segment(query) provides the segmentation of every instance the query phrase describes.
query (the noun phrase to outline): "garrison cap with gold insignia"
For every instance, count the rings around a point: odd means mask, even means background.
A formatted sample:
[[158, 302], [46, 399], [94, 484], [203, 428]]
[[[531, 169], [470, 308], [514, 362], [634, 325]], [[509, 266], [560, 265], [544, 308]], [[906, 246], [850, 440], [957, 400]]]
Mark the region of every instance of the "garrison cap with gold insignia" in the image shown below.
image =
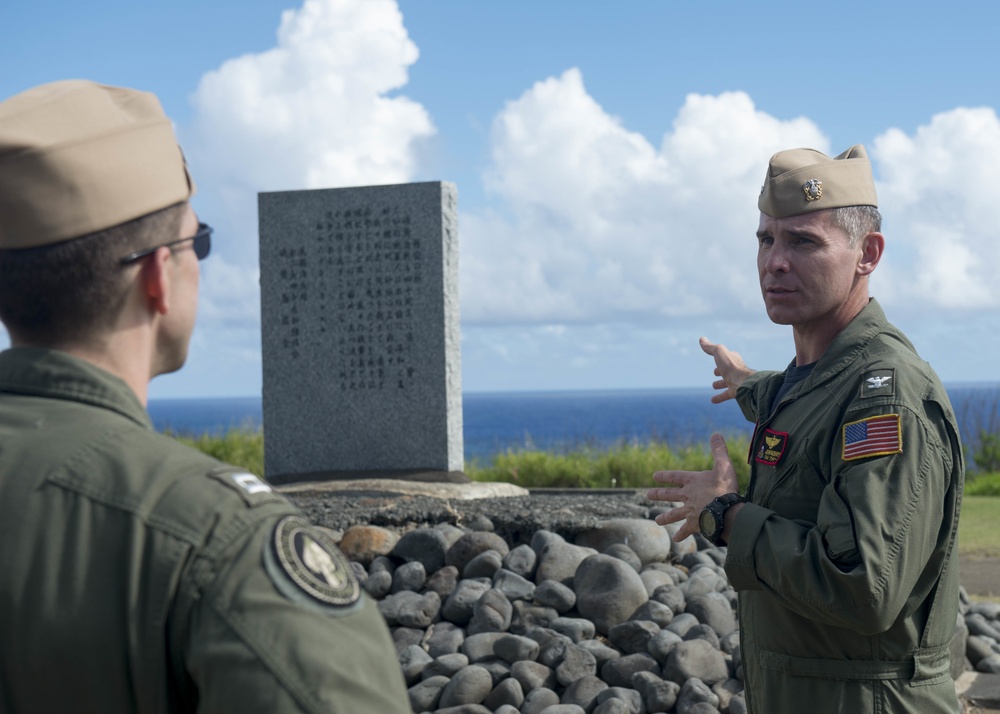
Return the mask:
[[154, 94], [78, 80], [67, 80], [38, 86], [0, 102], [0, 249], [24, 249], [53, 244], [97, 232], [187, 200], [195, 189], [168, 118]]
[[830, 208], [860, 205], [878, 206], [870, 162], [863, 146], [859, 144], [833, 158], [813, 149], [801, 148], [778, 152], [771, 157], [758, 202], [759, 211], [774, 218], [782, 218]]
[[327, 613], [335, 615], [350, 612], [361, 597], [360, 585], [349, 561], [328, 535], [301, 516], [291, 515], [283, 518], [275, 525], [269, 540], [265, 545], [264, 560], [266, 570], [279, 591], [292, 600], [317, 606]]

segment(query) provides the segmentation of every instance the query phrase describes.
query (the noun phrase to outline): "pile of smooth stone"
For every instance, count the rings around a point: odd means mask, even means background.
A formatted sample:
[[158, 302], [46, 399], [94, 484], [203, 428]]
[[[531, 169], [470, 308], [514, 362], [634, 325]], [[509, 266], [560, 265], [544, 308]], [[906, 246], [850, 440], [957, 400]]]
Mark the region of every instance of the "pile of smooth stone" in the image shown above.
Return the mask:
[[[401, 525], [402, 505], [374, 513], [385, 525], [362, 524], [351, 510], [366, 499], [356, 499], [341, 508], [306, 504], [320, 523], [348, 513], [353, 526], [334, 522], [332, 532], [392, 630], [413, 711], [419, 714], [655, 714], [743, 714], [745, 710], [735, 596], [722, 566], [727, 550], [714, 547], [698, 535], [675, 544], [670, 538], [673, 527], [660, 527], [651, 520], [662, 508], [641, 509], [643, 517], [591, 518], [576, 510], [572, 532], [563, 537], [554, 528], [566, 518], [563, 508], [539, 509], [550, 514], [553, 530], [529, 527], [539, 521], [538, 514], [518, 520], [519, 536], [511, 537], [511, 513], [502, 514], [507, 540], [494, 532], [493, 521], [481, 512], [462, 513], [444, 505], [461, 525], [445, 522]], [[952, 645], [953, 677], [966, 670], [1000, 674], [1000, 603], [971, 603], [962, 590], [962, 607]], [[610, 502], [591, 511], [627, 510], [625, 505]], [[499, 499], [510, 512], [517, 513], [516, 499]]]
[[399, 532], [379, 526], [355, 525], [343, 532], [339, 546], [352, 561], [364, 589], [376, 600], [395, 640], [413, 711], [446, 714], [610, 714], [669, 712], [680, 714], [739, 714], [745, 712], [734, 593], [721, 566], [726, 553], [699, 538], [673, 543], [668, 530], [645, 518], [609, 519], [575, 535], [572, 543], [553, 531], [537, 530], [528, 543], [512, 547], [494, 531], [488, 518], [479, 516], [462, 528], [449, 523]]

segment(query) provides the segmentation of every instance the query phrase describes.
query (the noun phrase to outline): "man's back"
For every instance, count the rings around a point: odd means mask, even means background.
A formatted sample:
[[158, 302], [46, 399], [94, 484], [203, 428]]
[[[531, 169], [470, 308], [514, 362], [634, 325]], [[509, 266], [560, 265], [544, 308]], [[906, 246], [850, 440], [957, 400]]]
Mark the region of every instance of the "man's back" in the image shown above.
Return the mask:
[[[197, 706], [214, 711], [398, 711], [406, 697], [391, 643], [375, 608], [357, 592], [323, 602], [293, 588], [280, 565], [263, 565], [278, 523], [304, 523], [293, 507], [259, 480], [153, 432], [139, 403], [124, 385], [95, 367], [55, 351], [19, 349], [0, 354], [0, 568], [5, 575], [0, 581], [0, 708], [4, 711], [193, 711]], [[344, 583], [357, 584], [339, 561]]]

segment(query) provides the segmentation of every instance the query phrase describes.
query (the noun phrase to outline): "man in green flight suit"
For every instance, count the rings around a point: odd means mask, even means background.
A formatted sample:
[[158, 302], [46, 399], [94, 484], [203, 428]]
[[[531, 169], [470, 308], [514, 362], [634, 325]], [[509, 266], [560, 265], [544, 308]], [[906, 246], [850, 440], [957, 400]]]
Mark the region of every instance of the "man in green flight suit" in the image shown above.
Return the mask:
[[0, 315], [13, 344], [0, 357], [0, 712], [342, 712], [409, 713], [404, 681], [386, 625], [334, 543], [261, 479], [190, 449], [154, 431], [145, 409], [149, 380], [182, 367], [195, 321], [200, 260], [209, 253], [211, 228], [199, 222], [188, 201], [195, 190], [168, 119], [152, 94], [75, 80], [42, 85], [0, 102]]
[[735, 398], [748, 420], [756, 422], [749, 457], [752, 480], [742, 496], [723, 438], [712, 435], [713, 471], [701, 472], [660, 471], [653, 479], [671, 486], [649, 489], [649, 498], [674, 502], [675, 507], [657, 517], [659, 524], [680, 523], [675, 540], [700, 532], [718, 545], [729, 545], [724, 569], [737, 592], [747, 710], [759, 714], [793, 712], [870, 714], [959, 712], [948, 647], [957, 622], [959, 588], [955, 543], [964, 478], [963, 454], [953, 410], [938, 378], [868, 293], [868, 277], [879, 263], [885, 245], [870, 164], [860, 144], [832, 159], [810, 148], [784, 151], [772, 156], [759, 199], [758, 272], [767, 315], [774, 323], [792, 326], [796, 357], [783, 372], [749, 370], [739, 355], [702, 337], [701, 346], [716, 362], [715, 403]]

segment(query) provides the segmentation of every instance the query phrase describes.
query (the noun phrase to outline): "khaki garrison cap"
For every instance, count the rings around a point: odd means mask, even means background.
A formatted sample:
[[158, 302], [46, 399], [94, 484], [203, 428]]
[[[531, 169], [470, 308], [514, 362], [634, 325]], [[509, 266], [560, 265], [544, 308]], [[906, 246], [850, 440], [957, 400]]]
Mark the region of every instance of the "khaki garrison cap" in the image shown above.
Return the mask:
[[760, 211], [774, 218], [782, 218], [824, 209], [858, 205], [878, 206], [870, 162], [863, 146], [858, 144], [832, 159], [817, 150], [802, 148], [778, 152], [771, 157], [759, 198], [758, 205]]
[[0, 102], [0, 249], [21, 249], [57, 243], [115, 226], [188, 199], [195, 191], [170, 122], [154, 94], [78, 80], [69, 80], [39, 86]]

